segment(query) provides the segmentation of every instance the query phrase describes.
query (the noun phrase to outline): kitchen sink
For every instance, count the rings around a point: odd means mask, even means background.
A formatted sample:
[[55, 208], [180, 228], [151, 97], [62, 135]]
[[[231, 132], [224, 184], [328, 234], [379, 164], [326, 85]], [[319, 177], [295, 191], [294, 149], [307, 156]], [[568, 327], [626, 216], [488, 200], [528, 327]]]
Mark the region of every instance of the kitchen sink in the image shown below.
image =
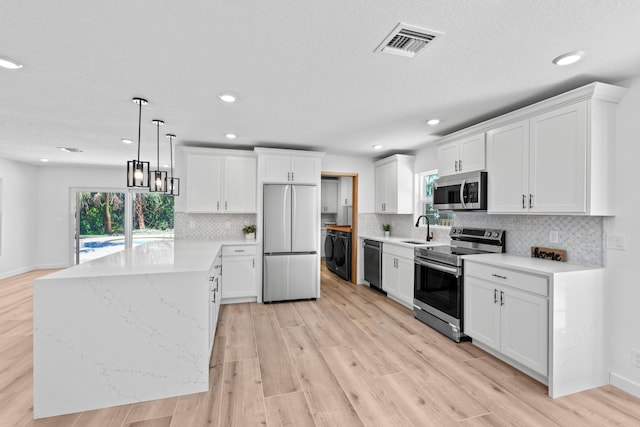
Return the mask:
[[427, 242], [425, 241], [409, 240], [405, 240], [400, 242], [414, 245], [418, 245], [427, 244]]

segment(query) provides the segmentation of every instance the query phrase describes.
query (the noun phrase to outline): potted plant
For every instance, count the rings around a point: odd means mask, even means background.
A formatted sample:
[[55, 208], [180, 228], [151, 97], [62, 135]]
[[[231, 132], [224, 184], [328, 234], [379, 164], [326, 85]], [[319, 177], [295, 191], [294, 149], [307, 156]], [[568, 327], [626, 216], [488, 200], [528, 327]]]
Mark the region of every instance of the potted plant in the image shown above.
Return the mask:
[[391, 226], [390, 224], [382, 224], [382, 226], [384, 233], [385, 237], [389, 238], [388, 237], [390, 236], [390, 232]]
[[256, 232], [256, 225], [247, 225], [243, 227], [242, 232], [247, 240], [255, 240], [256, 236], [255, 234]]

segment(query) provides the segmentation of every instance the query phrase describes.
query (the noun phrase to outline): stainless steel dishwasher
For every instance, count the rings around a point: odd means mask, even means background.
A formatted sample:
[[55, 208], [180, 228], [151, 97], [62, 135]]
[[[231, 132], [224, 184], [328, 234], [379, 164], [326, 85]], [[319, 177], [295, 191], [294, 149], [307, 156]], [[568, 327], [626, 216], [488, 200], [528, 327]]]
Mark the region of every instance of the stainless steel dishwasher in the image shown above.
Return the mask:
[[364, 240], [364, 278], [370, 285], [370, 287], [383, 293], [386, 294], [382, 289], [382, 242], [371, 240]]

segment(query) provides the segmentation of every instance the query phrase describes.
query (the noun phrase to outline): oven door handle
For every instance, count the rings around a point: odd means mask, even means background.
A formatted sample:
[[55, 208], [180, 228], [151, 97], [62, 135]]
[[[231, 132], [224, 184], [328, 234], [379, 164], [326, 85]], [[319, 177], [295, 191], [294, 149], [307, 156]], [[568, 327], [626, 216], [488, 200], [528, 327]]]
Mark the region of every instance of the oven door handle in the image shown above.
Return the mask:
[[460, 275], [459, 270], [456, 268], [433, 263], [419, 259], [414, 259], [415, 264], [436, 270], [448, 273], [454, 275], [457, 279]]

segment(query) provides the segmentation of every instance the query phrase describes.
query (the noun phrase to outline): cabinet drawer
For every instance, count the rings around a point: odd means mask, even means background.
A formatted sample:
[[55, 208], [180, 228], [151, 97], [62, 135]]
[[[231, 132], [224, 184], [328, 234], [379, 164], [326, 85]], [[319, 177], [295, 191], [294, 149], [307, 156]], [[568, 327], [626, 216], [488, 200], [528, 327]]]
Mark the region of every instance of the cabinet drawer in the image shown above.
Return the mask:
[[414, 256], [414, 248], [408, 248], [384, 242], [383, 245], [383, 253], [388, 254], [395, 255], [395, 256], [407, 258], [413, 260]]
[[465, 260], [464, 267], [465, 275], [469, 275], [498, 284], [509, 286], [514, 288], [544, 296], [548, 296], [548, 278], [524, 273], [499, 267], [481, 264]]
[[256, 245], [232, 245], [230, 246], [223, 246], [222, 251], [222, 256], [256, 255]]

